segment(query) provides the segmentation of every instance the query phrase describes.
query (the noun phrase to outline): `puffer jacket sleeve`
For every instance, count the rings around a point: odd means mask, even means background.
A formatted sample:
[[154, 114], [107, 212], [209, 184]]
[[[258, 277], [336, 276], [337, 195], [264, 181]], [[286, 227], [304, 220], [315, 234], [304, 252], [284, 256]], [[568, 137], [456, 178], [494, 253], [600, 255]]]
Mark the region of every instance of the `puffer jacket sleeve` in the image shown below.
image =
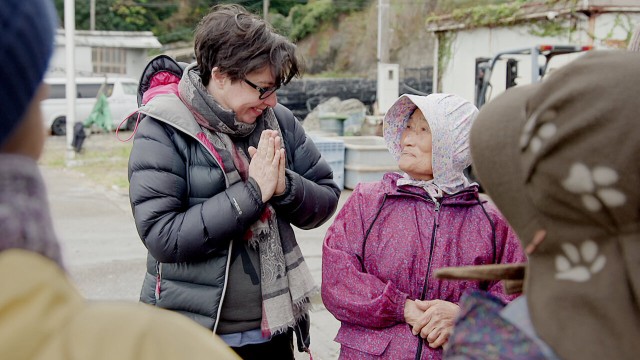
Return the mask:
[[[518, 237], [498, 209], [490, 203], [484, 205], [495, 225], [497, 246], [496, 249], [496, 262], [501, 264], [514, 263], [523, 263], [528, 262]], [[516, 298], [518, 294], [509, 295], [505, 294], [502, 282], [491, 282], [488, 288], [488, 292], [506, 302], [510, 301]]]
[[[185, 154], [193, 151], [183, 134], [169, 126], [147, 117], [140, 122], [129, 162], [130, 199], [137, 229], [143, 242], [153, 257], [160, 262], [195, 262], [207, 259], [214, 253], [228, 247], [231, 239], [242, 237], [251, 224], [257, 220], [264, 206], [257, 185], [251, 182], [234, 184], [225, 190], [223, 184], [220, 192], [206, 199], [190, 202], [188, 179], [197, 169], [188, 169]], [[213, 182], [224, 180], [213, 178], [221, 172], [209, 170], [215, 165], [211, 156], [211, 164], [201, 164], [203, 181], [210, 181], [212, 187], [217, 185]]]
[[286, 177], [287, 181], [287, 188], [284, 195], [274, 197], [270, 202], [276, 209], [277, 213], [293, 225], [303, 229], [310, 229], [320, 226], [333, 215], [337, 207], [340, 190], [333, 180], [332, 169], [322, 157], [312, 140], [307, 137], [303, 128], [288, 109], [278, 104], [276, 113], [285, 142], [287, 161]]
[[[341, 209], [327, 232], [323, 245], [322, 266], [322, 280], [321, 291], [323, 303], [330, 312], [340, 321], [369, 328], [382, 328], [404, 322], [404, 304], [408, 295], [398, 290], [392, 281], [384, 282], [376, 276], [363, 271], [360, 260], [365, 232], [369, 224], [382, 201], [379, 196], [375, 196], [376, 190], [367, 185], [359, 184]], [[375, 241], [374, 238], [366, 241]]]

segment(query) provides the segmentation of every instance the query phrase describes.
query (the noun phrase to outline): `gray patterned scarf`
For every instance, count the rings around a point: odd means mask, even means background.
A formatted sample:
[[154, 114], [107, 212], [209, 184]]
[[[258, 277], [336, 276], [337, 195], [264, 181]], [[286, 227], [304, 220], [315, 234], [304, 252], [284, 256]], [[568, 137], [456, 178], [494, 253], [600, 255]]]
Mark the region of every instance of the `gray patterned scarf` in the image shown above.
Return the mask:
[[[309, 297], [317, 290], [312, 277], [294, 237], [280, 237], [275, 210], [267, 203], [262, 215], [248, 230], [246, 236], [251, 246], [258, 248], [260, 256], [262, 303], [262, 321], [261, 328], [263, 336], [267, 337], [285, 331], [296, 324], [298, 320], [306, 315], [310, 306]], [[233, 112], [221, 108], [210, 95], [202, 84], [195, 64], [191, 64], [185, 71], [179, 85], [179, 95], [182, 101], [191, 111], [206, 135], [207, 139], [218, 154], [226, 175], [227, 187], [239, 181], [246, 181], [248, 177], [249, 157], [237, 143], [240, 138], [257, 147], [258, 140], [262, 131], [266, 129], [276, 130], [282, 135], [275, 114], [271, 108], [264, 112], [261, 119], [252, 125], [237, 121]]]

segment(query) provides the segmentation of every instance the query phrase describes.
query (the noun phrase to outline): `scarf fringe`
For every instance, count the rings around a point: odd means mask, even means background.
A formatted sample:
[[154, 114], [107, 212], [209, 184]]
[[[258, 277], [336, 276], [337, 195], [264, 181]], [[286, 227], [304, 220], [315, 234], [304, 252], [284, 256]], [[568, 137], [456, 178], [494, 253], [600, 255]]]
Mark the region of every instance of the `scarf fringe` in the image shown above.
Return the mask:
[[269, 329], [262, 329], [262, 337], [269, 337], [278, 335], [283, 333], [290, 329], [294, 328], [301, 320], [309, 318], [309, 312], [311, 309], [312, 305], [309, 300], [305, 307], [300, 313], [299, 315], [295, 317], [292, 321], [286, 324]]

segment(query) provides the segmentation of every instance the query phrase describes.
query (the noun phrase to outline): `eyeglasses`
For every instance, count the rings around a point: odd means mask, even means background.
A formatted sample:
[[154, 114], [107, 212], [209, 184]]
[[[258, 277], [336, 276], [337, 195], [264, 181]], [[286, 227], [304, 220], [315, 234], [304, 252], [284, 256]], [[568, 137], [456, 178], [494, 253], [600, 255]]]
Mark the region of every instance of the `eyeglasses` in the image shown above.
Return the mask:
[[265, 88], [261, 87], [246, 79], [244, 79], [244, 82], [248, 84], [250, 86], [258, 91], [260, 95], [259, 94], [259, 99], [262, 100], [266, 99], [270, 96], [280, 88], [280, 86], [276, 86]]

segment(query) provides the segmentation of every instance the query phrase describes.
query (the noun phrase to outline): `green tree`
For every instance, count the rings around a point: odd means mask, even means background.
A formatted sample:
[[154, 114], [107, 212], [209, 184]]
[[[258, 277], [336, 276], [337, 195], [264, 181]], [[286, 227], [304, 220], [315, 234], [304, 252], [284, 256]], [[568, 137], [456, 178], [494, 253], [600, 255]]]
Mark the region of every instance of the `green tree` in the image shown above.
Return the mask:
[[[152, 31], [163, 44], [181, 41], [192, 41], [193, 31], [200, 20], [213, 5], [224, 3], [236, 3], [261, 16], [263, 9], [263, 0], [95, 0], [96, 10], [96, 30], [135, 31]], [[373, 0], [270, 0], [270, 21], [277, 30], [295, 40], [301, 39], [316, 31], [325, 23], [336, 21], [341, 14], [362, 10]], [[90, 15], [90, 0], [75, 0], [76, 17], [76, 28], [82, 30], [89, 29]], [[64, 20], [64, 0], [54, 0], [62, 24]]]
[[[129, 31], [148, 31], [152, 30], [161, 22], [166, 19], [177, 10], [178, 2], [171, 0], [95, 0], [95, 30], [102, 30]], [[88, 30], [90, 27], [90, 0], [75, 0], [75, 19], [76, 29], [81, 30]], [[55, 5], [57, 9], [61, 23], [64, 24], [64, 0], [55, 0]]]

